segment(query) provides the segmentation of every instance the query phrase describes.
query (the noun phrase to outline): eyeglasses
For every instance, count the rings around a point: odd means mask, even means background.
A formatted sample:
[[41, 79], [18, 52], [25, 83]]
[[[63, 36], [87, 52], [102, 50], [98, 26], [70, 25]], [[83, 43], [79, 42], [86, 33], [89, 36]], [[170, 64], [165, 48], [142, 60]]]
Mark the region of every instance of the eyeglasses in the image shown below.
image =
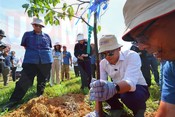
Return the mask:
[[43, 26], [42, 25], [34, 24], [35, 28], [36, 27], [42, 28]]
[[116, 49], [115, 50], [109, 51], [104, 52], [103, 55], [105, 57], [109, 56], [112, 57], [113, 56]]
[[154, 20], [146, 26], [138, 35], [134, 38], [130, 35], [129, 34], [126, 40], [134, 40], [138, 43], [142, 43], [143, 44], [147, 42], [148, 40], [148, 36], [145, 35], [145, 32], [151, 28], [152, 25], [153, 27], [153, 24], [158, 20]]

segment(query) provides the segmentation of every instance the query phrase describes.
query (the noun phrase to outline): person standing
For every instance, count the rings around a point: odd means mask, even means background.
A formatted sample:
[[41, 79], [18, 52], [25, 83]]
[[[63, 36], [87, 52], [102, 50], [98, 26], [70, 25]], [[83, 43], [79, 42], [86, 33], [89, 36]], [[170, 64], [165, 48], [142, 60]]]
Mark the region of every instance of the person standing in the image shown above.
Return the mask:
[[78, 64], [78, 60], [74, 55], [73, 60], [74, 69], [75, 77], [79, 77], [80, 75], [80, 73]]
[[127, 0], [124, 6], [123, 11], [125, 21], [126, 29], [122, 38], [126, 41], [137, 41], [139, 49], [148, 51], [150, 54], [154, 54], [155, 57], [161, 60], [166, 60], [166, 63], [163, 68], [163, 82], [161, 95], [161, 99], [158, 110], [155, 117], [174, 117], [175, 115], [175, 97], [174, 99], [175, 93], [175, 45], [174, 47], [175, 40], [174, 36], [175, 32], [175, 0]]
[[148, 54], [148, 57], [146, 58], [148, 58], [151, 70], [154, 76], [155, 81], [158, 86], [159, 86], [159, 77], [158, 66], [158, 62], [156, 58], [155, 58], [153, 54]]
[[[2, 42], [2, 40], [5, 36], [6, 38], [5, 33], [1, 28], [0, 30], [0, 74], [1, 72], [3, 76], [6, 76], [4, 73], [5, 73], [4, 70], [5, 64], [4, 51], [4, 49], [8, 46], [6, 44]], [[8, 81], [9, 80], [5, 78], [5, 80], [3, 77], [4, 82], [4, 86], [6, 86]], [[3, 74], [4, 74], [5, 75], [3, 75]]]
[[[54, 46], [54, 49], [52, 51], [53, 58], [54, 60], [52, 64], [52, 68], [51, 73], [52, 74], [50, 80], [50, 85], [53, 86], [54, 82], [57, 84], [61, 83], [60, 82], [60, 78], [59, 75], [61, 74], [59, 74], [61, 67], [62, 55], [61, 50], [61, 46], [59, 42], [56, 42]], [[56, 75], [56, 82], [55, 82], [54, 78], [55, 80], [55, 73]]]
[[131, 46], [130, 50], [132, 50], [136, 52], [140, 55], [142, 65], [141, 68], [142, 73], [145, 79], [147, 84], [148, 84], [148, 87], [152, 86], [151, 85], [151, 74], [150, 69], [151, 71], [150, 67], [150, 63], [148, 57], [148, 52], [145, 50], [140, 50], [138, 47], [137, 42], [133, 41], [135, 42], [132, 42], [132, 46]]
[[4, 64], [2, 72], [4, 82], [4, 86], [7, 86], [9, 81], [10, 69], [10, 64], [11, 66], [10, 61], [11, 56], [10, 53], [10, 49], [11, 49], [10, 45], [6, 45], [8, 46], [3, 50], [3, 55], [5, 59], [4, 60]]
[[92, 43], [91, 45], [92, 49], [91, 62], [91, 74], [93, 78], [96, 78], [96, 57], [95, 48], [95, 44]]
[[72, 66], [72, 60], [71, 53], [67, 51], [67, 47], [65, 46], [63, 46], [63, 50], [62, 55], [63, 56], [62, 61], [61, 74], [61, 78], [63, 82], [64, 80], [64, 78], [68, 80], [70, 79], [69, 70], [69, 65]]
[[[87, 39], [85, 39], [83, 34], [78, 34], [77, 37], [78, 43], [75, 44], [74, 50], [74, 54], [78, 59], [78, 65], [80, 70], [81, 78], [81, 89], [84, 89], [86, 87], [90, 88], [90, 83], [92, 78], [91, 75], [91, 62], [90, 57], [92, 52], [91, 52], [88, 55], [87, 50], [87, 42], [85, 40]], [[91, 51], [92, 51], [92, 49], [90, 49]]]
[[52, 51], [51, 49], [52, 45], [51, 40], [48, 34], [44, 33], [42, 30], [43, 27], [44, 29], [44, 24], [42, 20], [37, 18], [33, 18], [33, 22], [31, 23], [33, 27], [33, 31], [31, 31], [25, 32], [22, 38], [21, 45], [22, 46], [25, 48], [25, 52], [24, 59], [22, 64], [22, 68], [21, 77], [16, 83], [15, 89], [14, 90], [10, 98], [8, 103], [3, 107], [3, 110], [7, 109], [11, 109], [13, 107], [22, 100], [27, 91], [33, 84], [33, 82], [36, 75], [37, 77], [37, 96], [43, 95], [46, 83], [46, 82], [50, 73], [51, 67], [52, 61], [53, 63]]
[[16, 71], [19, 61], [20, 60], [16, 57], [15, 52], [16, 51], [11, 51], [11, 58], [10, 59], [11, 65], [10, 70], [11, 68], [12, 78], [15, 83], [16, 79]]

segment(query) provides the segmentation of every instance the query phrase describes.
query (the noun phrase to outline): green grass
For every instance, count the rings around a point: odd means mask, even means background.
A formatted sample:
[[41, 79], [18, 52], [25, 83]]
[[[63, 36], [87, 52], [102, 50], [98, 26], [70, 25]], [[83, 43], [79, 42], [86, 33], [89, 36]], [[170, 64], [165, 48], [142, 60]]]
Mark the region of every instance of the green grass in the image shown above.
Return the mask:
[[[88, 90], [85, 90], [83, 93], [80, 89], [80, 83], [81, 85], [80, 77], [76, 78], [75, 79], [74, 74], [72, 70], [70, 73], [71, 78], [69, 81], [65, 81], [58, 85], [53, 85], [55, 86], [50, 87], [49, 83], [47, 83], [44, 94], [44, 96], [50, 97], [54, 97], [61, 96], [68, 93], [79, 93], [88, 94]], [[150, 88], [149, 89], [150, 93], [150, 97], [147, 102], [147, 112], [153, 112], [157, 110], [159, 101], [160, 99], [160, 93], [159, 88], [154, 81], [153, 77], [152, 79], [152, 84]], [[8, 101], [14, 89], [15, 85], [16, 84], [12, 81], [9, 82], [8, 86], [3, 87], [2, 77], [0, 77], [0, 108]], [[36, 97], [36, 81], [35, 81], [33, 86], [28, 90], [25, 96], [21, 102], [22, 103], [24, 103], [31, 99], [31, 98]], [[89, 103], [92, 108], [94, 108], [94, 102], [89, 102], [88, 98], [86, 101], [88, 103]], [[125, 108], [125, 110], [127, 113], [131, 113], [131, 111], [129, 109]], [[0, 116], [4, 114], [5, 113], [0, 112]], [[9, 112], [4, 112], [7, 113]]]

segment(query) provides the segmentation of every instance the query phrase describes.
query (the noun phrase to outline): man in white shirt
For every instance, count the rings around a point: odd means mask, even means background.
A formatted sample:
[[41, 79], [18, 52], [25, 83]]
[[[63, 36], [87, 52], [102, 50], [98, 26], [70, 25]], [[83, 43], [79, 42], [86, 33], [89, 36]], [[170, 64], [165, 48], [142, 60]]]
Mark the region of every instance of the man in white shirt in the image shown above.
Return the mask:
[[[114, 117], [120, 117], [122, 113], [123, 107], [124, 105], [133, 111], [133, 115], [136, 117], [144, 117], [144, 113], [146, 109], [146, 102], [149, 97], [149, 94], [148, 87], [144, 78], [141, 71], [141, 61], [139, 55], [135, 52], [131, 50], [121, 51], [121, 49], [122, 45], [118, 44], [116, 37], [113, 35], [104, 35], [100, 40], [99, 45], [100, 45], [99, 49], [99, 53], [104, 54], [105, 58], [100, 62], [100, 80], [91, 83], [90, 96], [90, 100], [101, 101], [106, 101], [111, 107], [111, 116]], [[90, 117], [98, 117], [98, 107], [96, 104], [96, 111], [92, 112], [85, 116]], [[108, 75], [112, 80], [112, 82], [108, 81]]]

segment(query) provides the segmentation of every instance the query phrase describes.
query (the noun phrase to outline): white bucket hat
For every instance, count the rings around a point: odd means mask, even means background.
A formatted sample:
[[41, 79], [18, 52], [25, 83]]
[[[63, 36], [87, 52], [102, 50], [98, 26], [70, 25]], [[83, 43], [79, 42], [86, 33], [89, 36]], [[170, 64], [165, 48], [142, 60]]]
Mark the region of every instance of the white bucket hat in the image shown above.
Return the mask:
[[85, 39], [83, 34], [79, 33], [77, 36], [77, 41], [85, 40], [87, 39]]
[[31, 23], [32, 25], [35, 24], [41, 25], [43, 28], [45, 26], [42, 20], [37, 18], [33, 18], [33, 22]]
[[99, 41], [99, 53], [103, 53], [102, 52], [113, 50], [118, 48], [123, 46], [122, 45], [118, 43], [117, 39], [116, 39], [115, 35], [104, 35], [104, 37], [103, 35]]
[[153, 20], [159, 18], [172, 12], [175, 12], [175, 0], [127, 0], [123, 9], [123, 13], [125, 21], [126, 29], [122, 38], [126, 41], [134, 41], [130, 38], [126, 38], [129, 36], [130, 31], [131, 31], [137, 27], [151, 20]]
[[62, 45], [58, 42], [57, 41], [54, 45], [54, 46], [59, 45], [61, 46]]

